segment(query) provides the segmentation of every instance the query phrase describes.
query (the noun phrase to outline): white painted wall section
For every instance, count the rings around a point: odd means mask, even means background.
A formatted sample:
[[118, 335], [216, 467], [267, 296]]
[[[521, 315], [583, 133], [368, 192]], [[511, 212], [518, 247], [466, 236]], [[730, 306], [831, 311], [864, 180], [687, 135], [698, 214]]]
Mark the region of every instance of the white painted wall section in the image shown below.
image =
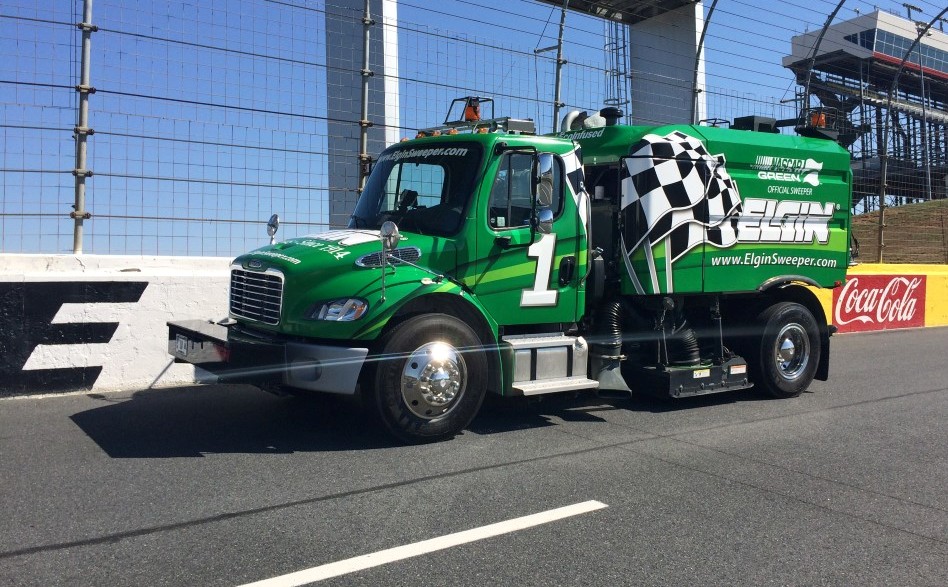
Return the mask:
[[43, 283], [72, 281], [87, 282], [148, 282], [138, 303], [63, 303], [51, 324], [119, 323], [109, 342], [97, 344], [40, 344], [35, 347], [22, 370], [32, 370], [101, 366], [102, 370], [91, 389], [98, 391], [132, 390], [214, 380], [209, 373], [186, 364], [175, 364], [167, 351], [167, 321], [183, 319], [222, 319], [228, 315], [229, 258], [159, 257], [43, 255], [0, 255], [0, 282]]

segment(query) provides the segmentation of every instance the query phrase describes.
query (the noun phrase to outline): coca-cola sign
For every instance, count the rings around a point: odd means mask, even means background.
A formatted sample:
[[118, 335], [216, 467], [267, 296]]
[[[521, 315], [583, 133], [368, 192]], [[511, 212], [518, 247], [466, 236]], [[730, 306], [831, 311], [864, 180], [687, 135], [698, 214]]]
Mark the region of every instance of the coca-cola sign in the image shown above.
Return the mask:
[[842, 332], [881, 330], [893, 328], [923, 327], [925, 323], [925, 303], [926, 277], [922, 275], [857, 275], [849, 277], [844, 287], [834, 291], [834, 310], [832, 323]]

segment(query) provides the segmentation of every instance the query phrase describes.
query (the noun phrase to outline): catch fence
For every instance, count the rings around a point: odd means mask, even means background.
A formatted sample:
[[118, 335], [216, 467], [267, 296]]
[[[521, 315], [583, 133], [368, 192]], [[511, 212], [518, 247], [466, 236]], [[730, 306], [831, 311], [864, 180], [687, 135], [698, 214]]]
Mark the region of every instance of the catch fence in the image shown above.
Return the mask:
[[[362, 0], [253, 0], [242, 2], [114, 0], [43, 2], [8, 0], [0, 10], [0, 45], [6, 58], [0, 64], [0, 253], [92, 253], [109, 254], [231, 256], [268, 242], [264, 224], [272, 213], [280, 214], [282, 239], [342, 226], [358, 193], [360, 132], [368, 126], [368, 154], [373, 155], [390, 142], [441, 122], [452, 99], [469, 95], [492, 96], [499, 114], [533, 118], [540, 132], [552, 132], [556, 84], [559, 7], [533, 0], [481, 3], [371, 0], [367, 22]], [[789, 121], [800, 113], [799, 84], [779, 60], [789, 52], [789, 37], [820, 28], [836, 2], [788, 2], [769, 9], [737, 0], [721, 0], [708, 21], [701, 95], [704, 119], [727, 125], [737, 117], [758, 115]], [[613, 103], [632, 115], [631, 95], [656, 107], [688, 108], [679, 89], [692, 83], [691, 75], [649, 74], [646, 92], [635, 84], [645, 77], [624, 59], [633, 30], [571, 10], [564, 26], [560, 116], [573, 109], [592, 111]], [[913, 231], [890, 232], [885, 247], [911, 251], [945, 243], [943, 224], [927, 219]], [[893, 118], [893, 141], [907, 144], [911, 117]], [[362, 121], [362, 95], [354, 89], [365, 74], [369, 79], [367, 121]], [[940, 162], [938, 135], [945, 126], [930, 129], [928, 157]], [[860, 221], [857, 235], [862, 243], [879, 241], [868, 221]], [[870, 162], [876, 146], [861, 140], [857, 157]], [[873, 212], [879, 205], [869, 198], [858, 201], [856, 212]], [[889, 205], [923, 202], [921, 198], [890, 197]], [[860, 124], [873, 122], [874, 109], [860, 109]], [[366, 74], [364, 34], [369, 34], [370, 57]], [[932, 98], [925, 103], [936, 111], [945, 105]], [[84, 98], [89, 109], [86, 121], [81, 115]]]

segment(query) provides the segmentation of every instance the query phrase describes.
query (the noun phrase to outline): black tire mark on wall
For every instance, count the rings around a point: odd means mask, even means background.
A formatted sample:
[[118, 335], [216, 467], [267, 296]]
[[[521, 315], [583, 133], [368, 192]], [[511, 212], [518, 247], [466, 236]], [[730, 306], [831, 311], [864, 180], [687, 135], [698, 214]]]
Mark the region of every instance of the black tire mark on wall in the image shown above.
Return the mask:
[[38, 393], [60, 392], [91, 389], [102, 371], [102, 366], [41, 369], [24, 371], [23, 368], [38, 345], [66, 345], [110, 342], [120, 323], [112, 322], [51, 324], [63, 304], [134, 303], [139, 301], [149, 282], [94, 282], [70, 281], [66, 282], [0, 282], [0, 397]]

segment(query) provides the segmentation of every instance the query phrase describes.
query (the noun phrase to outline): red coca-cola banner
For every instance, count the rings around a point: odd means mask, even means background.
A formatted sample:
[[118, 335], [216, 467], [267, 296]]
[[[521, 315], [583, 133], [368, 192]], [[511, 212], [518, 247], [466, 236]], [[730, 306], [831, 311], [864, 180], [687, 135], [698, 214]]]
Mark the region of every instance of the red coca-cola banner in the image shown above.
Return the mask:
[[834, 290], [833, 303], [833, 324], [842, 332], [854, 332], [925, 326], [925, 307], [926, 275], [854, 275], [848, 277], [846, 284], [841, 288]]

